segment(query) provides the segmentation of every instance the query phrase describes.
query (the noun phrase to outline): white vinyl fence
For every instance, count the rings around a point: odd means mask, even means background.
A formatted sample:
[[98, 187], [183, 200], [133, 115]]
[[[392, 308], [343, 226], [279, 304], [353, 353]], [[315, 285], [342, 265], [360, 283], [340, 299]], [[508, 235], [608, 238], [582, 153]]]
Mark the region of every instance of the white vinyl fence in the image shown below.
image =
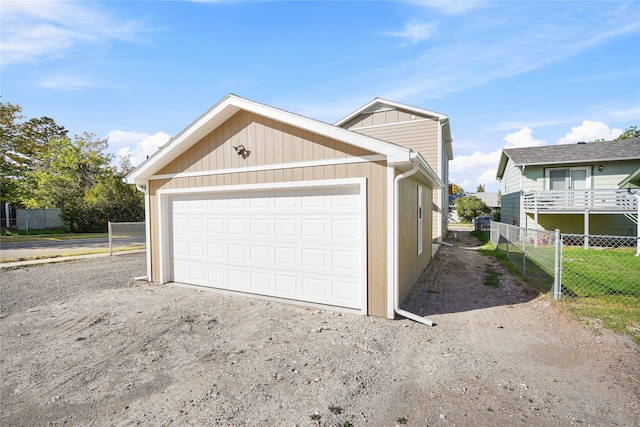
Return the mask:
[[146, 247], [146, 229], [145, 222], [121, 222], [117, 223], [113, 222], [109, 222], [108, 226], [109, 242], [109, 250], [110, 256], [115, 249], [130, 248], [142, 248]]

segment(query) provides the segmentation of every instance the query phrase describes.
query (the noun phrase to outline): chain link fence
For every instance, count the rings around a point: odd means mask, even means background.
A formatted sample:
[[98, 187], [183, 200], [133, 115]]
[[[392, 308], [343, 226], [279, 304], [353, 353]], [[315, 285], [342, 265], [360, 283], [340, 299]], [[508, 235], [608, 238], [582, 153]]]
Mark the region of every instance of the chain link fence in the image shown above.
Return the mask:
[[492, 221], [490, 225], [490, 241], [495, 248], [506, 253], [508, 259], [521, 274], [526, 277], [541, 291], [557, 291], [556, 273], [559, 268], [559, 260], [557, 251], [558, 237], [555, 232], [523, 228], [502, 223]]
[[635, 304], [640, 304], [640, 257], [636, 256], [639, 237], [625, 236], [568, 234], [563, 233], [561, 249], [562, 259], [561, 282], [562, 286], [561, 293], [563, 298], [585, 298], [602, 297], [619, 300], [634, 299]]
[[541, 290], [553, 290], [555, 299], [566, 298], [611, 297], [634, 298], [636, 304], [640, 304], [640, 257], [636, 256], [639, 238], [632, 236], [618, 236], [571, 234], [523, 228], [502, 223], [491, 222], [490, 241], [495, 248], [506, 253], [507, 257], [517, 270]]
[[109, 242], [109, 250], [110, 256], [115, 249], [127, 248], [131, 249], [138, 248], [142, 248], [146, 247], [146, 222], [109, 222], [108, 226]]

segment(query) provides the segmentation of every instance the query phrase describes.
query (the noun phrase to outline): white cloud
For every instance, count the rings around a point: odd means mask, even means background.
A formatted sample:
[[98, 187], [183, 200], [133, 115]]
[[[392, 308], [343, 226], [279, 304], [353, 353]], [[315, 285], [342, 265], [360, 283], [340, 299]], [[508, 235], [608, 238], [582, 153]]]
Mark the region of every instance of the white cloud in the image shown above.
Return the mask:
[[503, 138], [507, 143], [506, 148], [513, 148], [526, 147], [539, 146], [544, 145], [545, 141], [541, 140], [534, 139], [532, 135], [533, 131], [531, 128], [525, 126], [519, 130], [513, 133], [508, 134], [507, 136]]
[[584, 120], [580, 126], [572, 127], [570, 132], [558, 140], [558, 144], [567, 144], [581, 142], [581, 141], [588, 142], [600, 139], [608, 140], [612, 140], [618, 137], [623, 132], [621, 129], [613, 128], [609, 128], [609, 126], [602, 122], [594, 121]]
[[146, 158], [156, 152], [158, 148], [165, 144], [170, 139], [169, 135], [163, 132], [158, 132], [153, 135], [142, 133], [143, 132], [115, 130], [108, 133], [107, 137], [112, 148], [117, 148], [117, 156], [124, 157], [129, 155], [133, 166], [137, 166], [143, 162]]
[[2, 39], [1, 52], [3, 65], [46, 59], [59, 58], [75, 48], [112, 40], [131, 40], [143, 30], [136, 21], [123, 21], [102, 11], [94, 4], [88, 6], [83, 3], [56, 1], [37, 2], [25, 1], [14, 1], [2, 3]]
[[450, 171], [451, 181], [462, 187], [467, 191], [474, 192], [479, 184], [487, 185], [487, 191], [492, 191], [490, 187], [494, 187], [498, 185], [496, 178], [496, 170], [501, 154], [501, 149], [487, 153], [477, 151], [468, 156], [460, 155], [454, 157], [450, 164]]
[[413, 43], [429, 39], [432, 35], [433, 31], [430, 25], [417, 23], [407, 23], [403, 31], [397, 32], [386, 32], [385, 34], [390, 36], [402, 38], [410, 40]]

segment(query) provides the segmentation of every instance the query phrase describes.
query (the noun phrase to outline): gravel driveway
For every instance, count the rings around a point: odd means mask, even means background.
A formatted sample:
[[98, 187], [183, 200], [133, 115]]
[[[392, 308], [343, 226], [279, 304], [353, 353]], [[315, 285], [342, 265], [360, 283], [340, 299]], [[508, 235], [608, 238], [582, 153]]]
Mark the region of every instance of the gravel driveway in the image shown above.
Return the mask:
[[[404, 421], [409, 426], [523, 425], [566, 426], [640, 425], [640, 352], [629, 340], [605, 332], [595, 334], [564, 313], [551, 299], [539, 296], [496, 264], [472, 249], [477, 242], [463, 231], [452, 247], [442, 247], [408, 299], [405, 307], [427, 315], [438, 324], [434, 328], [403, 319], [394, 321], [172, 286], [132, 281], [145, 273], [145, 254], [137, 254], [68, 262], [0, 271], [1, 426], [66, 425], [113, 426], [135, 425], [316, 426], [354, 425], [393, 426]], [[481, 284], [487, 262], [502, 275], [497, 290]]]

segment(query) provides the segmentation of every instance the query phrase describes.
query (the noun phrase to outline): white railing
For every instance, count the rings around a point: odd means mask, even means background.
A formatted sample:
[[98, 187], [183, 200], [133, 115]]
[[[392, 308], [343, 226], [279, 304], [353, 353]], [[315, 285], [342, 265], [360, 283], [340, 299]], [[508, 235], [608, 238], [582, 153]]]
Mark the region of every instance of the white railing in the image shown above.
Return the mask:
[[535, 191], [524, 193], [523, 198], [523, 206], [526, 211], [544, 211], [577, 210], [606, 211], [625, 213], [636, 213], [638, 210], [638, 202], [636, 197], [632, 194], [625, 190], [555, 190]]

